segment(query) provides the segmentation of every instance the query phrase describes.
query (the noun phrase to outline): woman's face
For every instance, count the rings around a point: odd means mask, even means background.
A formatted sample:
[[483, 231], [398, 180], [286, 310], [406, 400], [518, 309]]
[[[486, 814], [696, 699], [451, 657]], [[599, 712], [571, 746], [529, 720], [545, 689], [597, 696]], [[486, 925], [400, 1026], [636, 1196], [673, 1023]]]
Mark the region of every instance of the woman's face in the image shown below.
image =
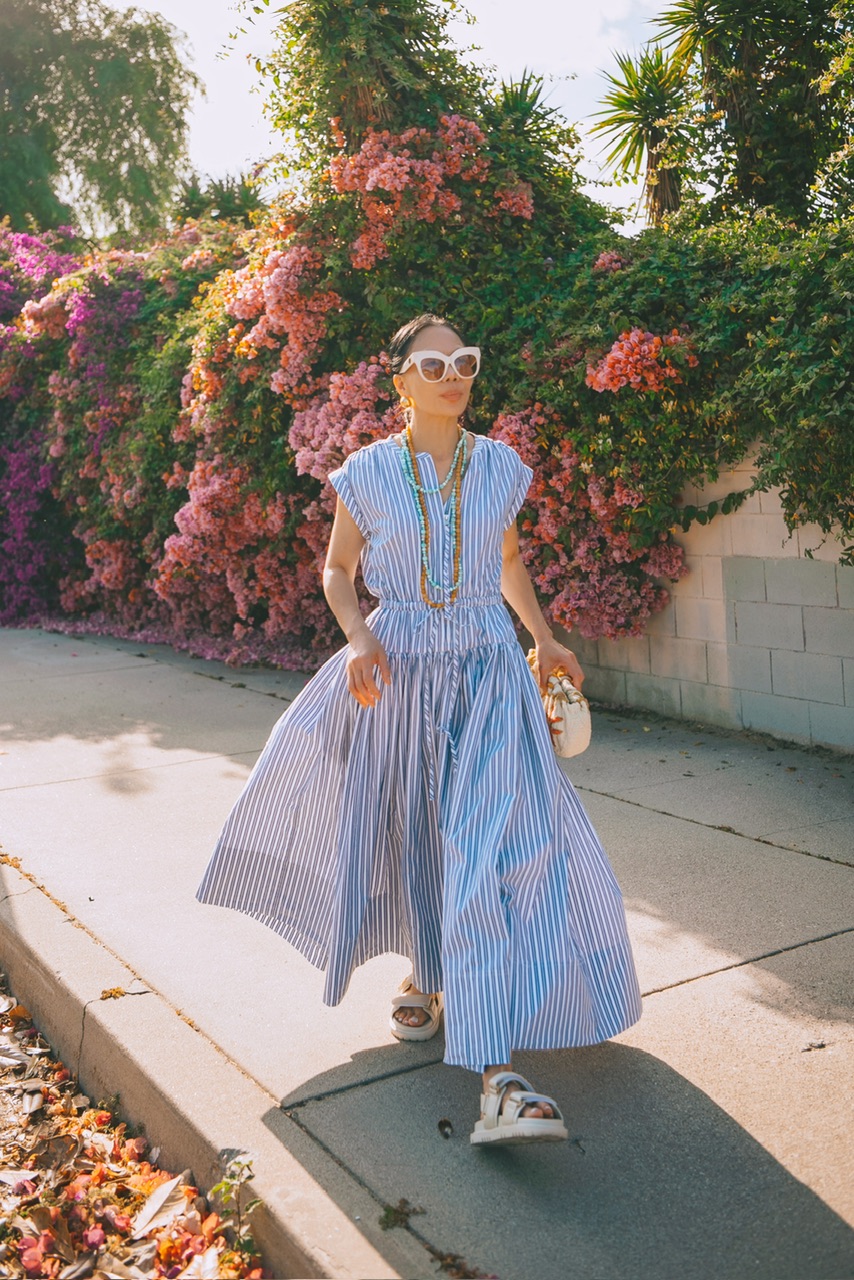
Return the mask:
[[[457, 418], [464, 412], [469, 400], [473, 379], [461, 378], [450, 365], [443, 380], [436, 382], [426, 381], [414, 364], [405, 373], [394, 376], [394, 385], [399, 394], [409, 397], [419, 412], [432, 415]], [[450, 327], [430, 325], [418, 333], [407, 354], [411, 354], [420, 350], [431, 350], [450, 355], [465, 344], [459, 335]]]

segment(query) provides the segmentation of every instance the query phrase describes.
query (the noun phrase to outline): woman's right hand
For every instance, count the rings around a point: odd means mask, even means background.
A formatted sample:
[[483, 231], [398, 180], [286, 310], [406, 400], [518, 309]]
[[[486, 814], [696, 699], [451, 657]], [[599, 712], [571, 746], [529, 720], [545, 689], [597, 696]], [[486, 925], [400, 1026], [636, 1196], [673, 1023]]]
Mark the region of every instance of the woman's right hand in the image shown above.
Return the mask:
[[349, 642], [350, 646], [350, 654], [345, 665], [347, 674], [349, 691], [363, 707], [373, 707], [379, 700], [382, 692], [374, 677], [374, 667], [379, 666], [382, 678], [386, 685], [391, 684], [391, 674], [387, 655], [381, 643], [367, 625], [364, 625]]

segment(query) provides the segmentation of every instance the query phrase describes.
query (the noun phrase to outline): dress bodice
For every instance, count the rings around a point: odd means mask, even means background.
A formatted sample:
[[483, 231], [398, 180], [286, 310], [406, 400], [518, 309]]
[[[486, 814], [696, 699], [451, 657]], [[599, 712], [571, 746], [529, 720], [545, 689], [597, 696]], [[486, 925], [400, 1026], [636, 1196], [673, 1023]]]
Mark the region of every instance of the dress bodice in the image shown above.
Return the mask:
[[[421, 570], [420, 527], [414, 497], [402, 468], [399, 443], [389, 436], [354, 451], [328, 478], [366, 540], [360, 557], [365, 587], [382, 602], [420, 601], [420, 574]], [[499, 601], [503, 534], [516, 517], [534, 473], [511, 447], [491, 437], [477, 436], [461, 481], [460, 519], [462, 580], [456, 601]], [[436, 492], [425, 494], [430, 528], [429, 569], [434, 580], [450, 585], [453, 574], [452, 549], [449, 525], [450, 504]], [[423, 485], [432, 489], [440, 483], [431, 454], [425, 451], [417, 454]], [[444, 597], [431, 588], [430, 599], [438, 600]]]

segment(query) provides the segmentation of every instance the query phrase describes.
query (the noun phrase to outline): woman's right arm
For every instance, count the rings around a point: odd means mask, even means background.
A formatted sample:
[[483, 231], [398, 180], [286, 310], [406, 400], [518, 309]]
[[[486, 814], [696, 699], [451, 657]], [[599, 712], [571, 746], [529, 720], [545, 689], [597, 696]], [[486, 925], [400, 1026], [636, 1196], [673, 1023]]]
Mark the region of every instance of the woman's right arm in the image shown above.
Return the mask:
[[360, 610], [354, 583], [360, 555], [366, 540], [339, 497], [323, 571], [323, 590], [328, 603], [348, 641], [351, 651], [346, 664], [349, 690], [362, 706], [373, 706], [380, 699], [381, 691], [374, 678], [373, 667], [378, 664], [384, 682], [390, 685], [391, 677], [388, 659], [383, 646], [367, 625]]

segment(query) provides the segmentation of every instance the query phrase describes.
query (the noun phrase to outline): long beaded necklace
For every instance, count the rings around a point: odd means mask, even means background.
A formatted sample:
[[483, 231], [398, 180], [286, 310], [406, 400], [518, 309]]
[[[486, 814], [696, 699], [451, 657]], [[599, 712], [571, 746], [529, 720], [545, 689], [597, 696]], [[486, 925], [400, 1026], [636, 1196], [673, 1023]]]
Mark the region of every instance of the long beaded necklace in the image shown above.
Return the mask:
[[402, 434], [401, 459], [404, 473], [415, 498], [419, 521], [421, 552], [421, 570], [420, 585], [422, 597], [425, 603], [434, 608], [445, 608], [445, 601], [434, 601], [429, 598], [426, 585], [428, 581], [435, 590], [443, 592], [448, 589], [445, 584], [435, 581], [429, 572], [430, 527], [425, 494], [440, 492], [454, 473], [454, 485], [449, 501], [447, 518], [451, 541], [453, 568], [450, 601], [454, 601], [462, 581], [461, 571], [461, 482], [467, 456], [467, 433], [461, 427], [461, 433], [450, 469], [444, 480], [436, 488], [422, 485], [417, 459], [412, 439], [411, 425], [407, 425]]

